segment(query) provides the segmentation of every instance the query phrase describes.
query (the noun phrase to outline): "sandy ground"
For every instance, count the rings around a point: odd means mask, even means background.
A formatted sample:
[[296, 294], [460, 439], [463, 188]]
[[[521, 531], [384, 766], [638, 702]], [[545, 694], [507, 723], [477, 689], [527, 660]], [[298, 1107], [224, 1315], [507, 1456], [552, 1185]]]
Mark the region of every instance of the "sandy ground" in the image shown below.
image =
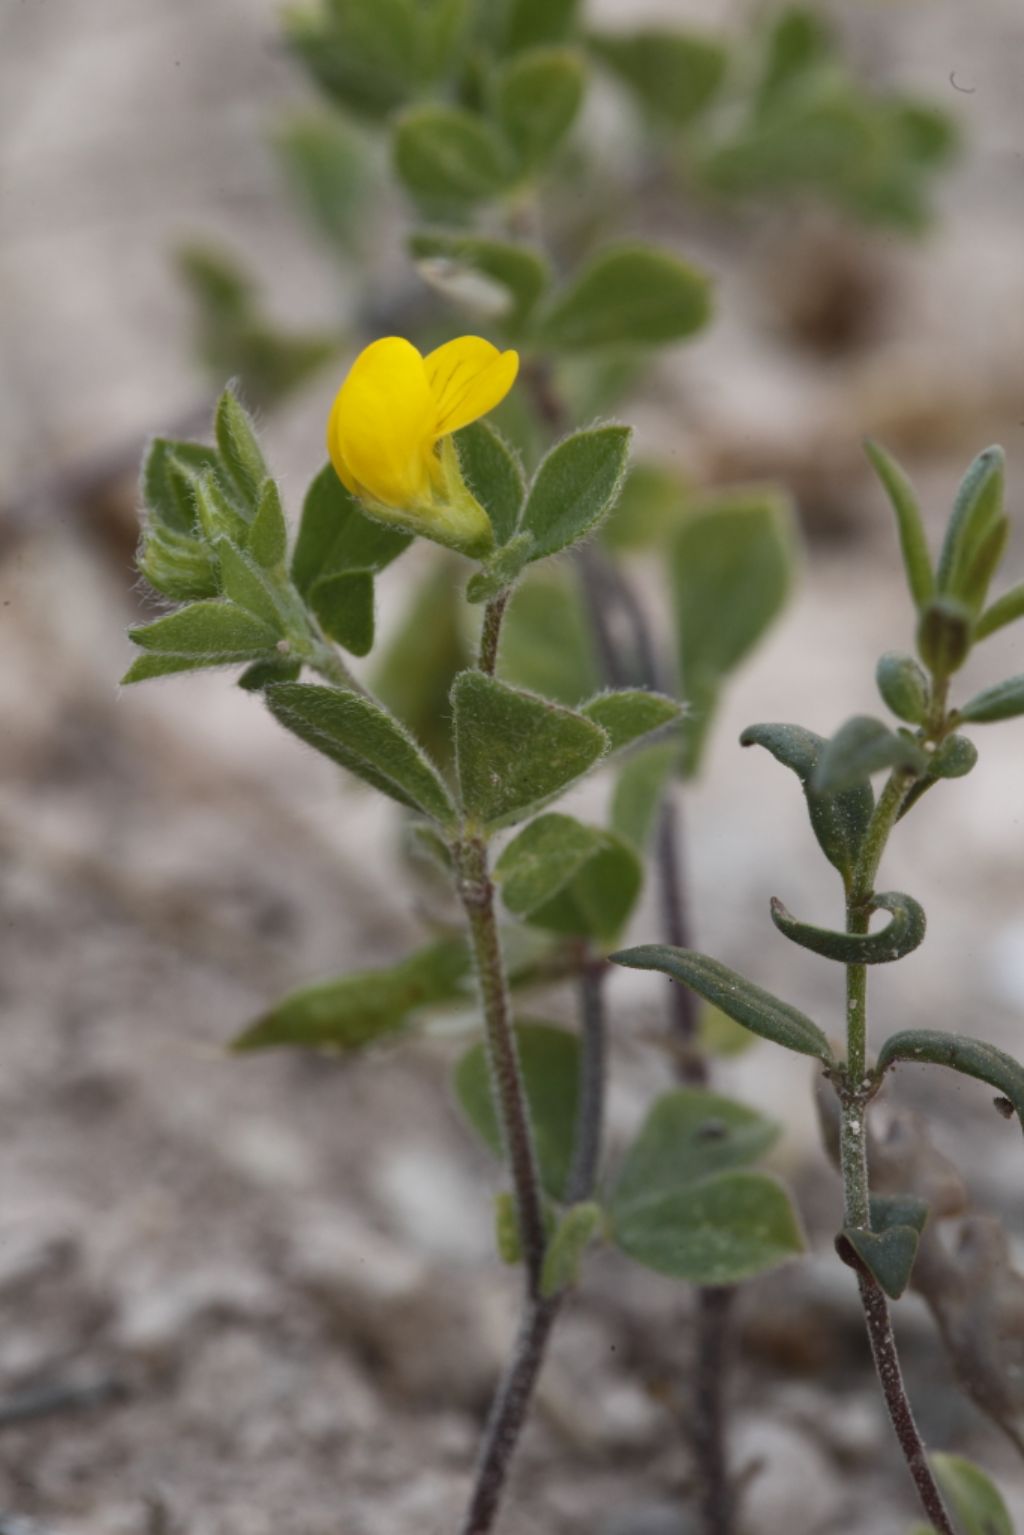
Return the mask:
[[[272, 5], [230, 0], [165, 7], [121, 0], [9, 0], [0, 13], [0, 486], [19, 511], [0, 566], [0, 949], [0, 1190], [0, 1530], [9, 1535], [438, 1535], [455, 1527], [489, 1390], [515, 1320], [515, 1279], [496, 1269], [489, 1234], [494, 1171], [457, 1122], [446, 1081], [456, 1042], [424, 1040], [350, 1068], [298, 1059], [227, 1060], [221, 1047], [247, 1019], [293, 983], [401, 954], [422, 931], [396, 870], [394, 818], [277, 730], [257, 702], [214, 675], [117, 694], [136, 602], [129, 551], [44, 488], [52, 475], [172, 421], [202, 398], [166, 253], [182, 232], [221, 232], [244, 248], [294, 325], [333, 313], [337, 286], [286, 216], [264, 139], [272, 114], [304, 91], [276, 47]], [[1017, 87], [1024, 21], [1015, 0], [906, 4], [845, 8], [853, 48], [882, 77], [956, 99], [971, 149], [943, 190], [941, 223], [930, 244], [844, 235], [842, 249], [875, 296], [870, 343], [827, 361], [794, 343], [795, 273], [836, 270], [837, 232], [827, 219], [765, 220], [737, 235], [690, 227], [685, 239], [719, 274], [721, 321], [706, 339], [667, 360], [635, 409], [642, 438], [716, 476], [785, 474], [814, 533], [798, 601], [729, 697], [706, 775], [685, 806], [698, 941], [837, 1027], [840, 1001], [830, 966], [789, 949], [766, 920], [772, 893], [799, 913], [827, 913], [835, 899], [789, 775], [734, 742], [750, 719], [793, 718], [825, 732], [850, 713], [874, 709], [873, 659], [910, 638], [886, 515], [857, 458], [860, 435], [880, 430], [916, 464], [936, 529], [965, 459], [995, 436], [1008, 446], [1012, 487], [1024, 484], [1024, 106]], [[807, 1071], [765, 1045], [723, 1067], [720, 1083], [787, 1121], [774, 1165], [795, 1182], [814, 1256], [745, 1294], [733, 1453], [750, 1478], [746, 1535], [900, 1535], [914, 1516], [868, 1375], [848, 1278], [830, 1255], [837, 1188], [822, 1166]], [[689, 1477], [679, 1417], [690, 1348], [686, 1292], [599, 1256], [559, 1335], [504, 1525], [508, 1535], [686, 1535]], [[975, 775], [934, 794], [899, 835], [886, 880], [925, 899], [931, 928], [924, 948], [875, 983], [878, 1027], [939, 1022], [1019, 1049], [1024, 982], [1020, 726], [986, 735]], [[933, 1116], [936, 1142], [965, 1172], [975, 1208], [1001, 1214], [1020, 1243], [1019, 1138], [975, 1085], [905, 1071], [894, 1094]], [[1024, 1473], [956, 1390], [919, 1301], [899, 1305], [911, 1385], [934, 1443], [968, 1450], [994, 1470], [1024, 1518]], [[615, 978], [613, 1133], [619, 1144], [670, 1073], [649, 1035], [661, 1024], [658, 985], [625, 974]], [[327, 379], [267, 424], [266, 445], [294, 505], [318, 453]], [[1020, 642], [990, 645], [967, 682], [1021, 670]], [[1021, 577], [1019, 532], [1008, 574]], [[401, 597], [401, 568], [382, 599]]]

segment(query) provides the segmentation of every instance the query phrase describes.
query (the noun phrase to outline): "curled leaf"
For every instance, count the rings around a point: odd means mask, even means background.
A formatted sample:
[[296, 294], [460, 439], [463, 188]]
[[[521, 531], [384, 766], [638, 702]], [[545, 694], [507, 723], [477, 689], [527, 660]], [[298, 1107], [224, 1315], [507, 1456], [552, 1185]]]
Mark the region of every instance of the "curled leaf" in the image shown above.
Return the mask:
[[846, 964], [875, 964], [895, 961], [914, 951], [923, 942], [926, 928], [926, 915], [919, 903], [907, 895], [897, 892], [876, 894], [872, 899], [871, 910], [883, 910], [891, 913], [891, 919], [881, 931], [862, 935], [822, 929], [802, 922], [792, 916], [780, 900], [773, 898], [771, 902], [772, 923], [790, 940], [824, 957]]
[[1024, 1127], [1024, 1068], [1012, 1057], [989, 1043], [965, 1036], [934, 1030], [907, 1030], [896, 1033], [885, 1042], [878, 1056], [877, 1069], [880, 1074], [899, 1061], [939, 1064], [985, 1082], [994, 1087], [1011, 1103]]
[[846, 877], [851, 874], [874, 807], [874, 794], [869, 782], [862, 781], [835, 793], [817, 787], [816, 771], [827, 742], [815, 733], [796, 725], [769, 723], [749, 726], [740, 736], [741, 746], [760, 745], [796, 774], [803, 787], [813, 830], [825, 856]]

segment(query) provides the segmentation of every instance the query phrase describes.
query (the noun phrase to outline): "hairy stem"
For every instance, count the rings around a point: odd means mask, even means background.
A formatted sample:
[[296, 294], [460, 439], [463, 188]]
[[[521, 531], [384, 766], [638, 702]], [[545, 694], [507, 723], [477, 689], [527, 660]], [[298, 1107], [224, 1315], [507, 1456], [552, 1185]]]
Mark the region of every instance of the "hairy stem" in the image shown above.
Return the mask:
[[460, 1529], [460, 1535], [488, 1535], [493, 1528], [510, 1466], [527, 1413], [543, 1361], [548, 1340], [561, 1303], [561, 1295], [546, 1299], [535, 1294], [528, 1302], [510, 1362], [494, 1398], [485, 1431], [469, 1504]]
[[[656, 860], [664, 942], [675, 947], [690, 948], [691, 942], [681, 859], [680, 811], [670, 784], [663, 795], [656, 838]], [[668, 995], [676, 1052], [676, 1070], [680, 1080], [690, 1085], [705, 1086], [709, 1079], [708, 1062], [698, 1040], [699, 1014], [696, 995], [688, 986], [670, 985]]]
[[580, 978], [580, 1012], [581, 1018], [578, 1116], [573, 1155], [566, 1191], [566, 1203], [571, 1204], [590, 1199], [596, 1182], [603, 1133], [607, 1062], [606, 1024], [604, 1006], [604, 984], [608, 962], [588, 955], [583, 962]]
[[[867, 968], [863, 965], [846, 966], [847, 1064], [840, 1090], [842, 1113], [840, 1145], [844, 1203], [844, 1224], [849, 1227], [870, 1228], [870, 1188], [867, 1155], [866, 1113], [872, 1090], [867, 1074]], [[931, 1469], [906, 1391], [885, 1296], [868, 1270], [857, 1264], [859, 1289], [875, 1369], [894, 1431], [928, 1519], [939, 1535], [956, 1535]], [[856, 934], [867, 933], [875, 878], [888, 839], [915, 775], [897, 771], [890, 776], [875, 807], [847, 893], [847, 931]]]
[[903, 1379], [888, 1307], [884, 1294], [871, 1276], [861, 1272], [857, 1278], [874, 1363], [892, 1425], [927, 1518], [938, 1535], [957, 1535], [946, 1509], [942, 1495], [928, 1463], [924, 1444], [916, 1425]]
[[546, 1245], [542, 1194], [527, 1101], [513, 1024], [505, 969], [494, 905], [494, 888], [489, 875], [486, 845], [481, 837], [468, 836], [453, 847], [458, 891], [468, 924], [483, 1011], [490, 1072], [512, 1179], [523, 1255], [530, 1295], [537, 1294]]
[[308, 660], [309, 666], [336, 687], [365, 695], [366, 691], [354, 677], [336, 651], [327, 643], [316, 643]]
[[[516, 1344], [496, 1393], [485, 1430], [470, 1500], [459, 1535], [487, 1535], [492, 1530], [518, 1440], [527, 1416], [548, 1343], [565, 1293], [550, 1297], [541, 1296], [532, 1280]], [[603, 1126], [606, 1049], [603, 986], [607, 963], [585, 955], [580, 975], [581, 1003], [580, 1105], [566, 1203], [587, 1199], [594, 1192]]]
[[500, 593], [485, 605], [480, 642], [478, 663], [479, 669], [489, 675], [495, 675], [502, 622], [511, 593], [507, 590]]
[[701, 1526], [706, 1535], [727, 1535], [733, 1526], [733, 1493], [725, 1454], [725, 1382], [730, 1362], [731, 1323], [735, 1289], [727, 1287], [704, 1287], [699, 1291], [697, 1344], [692, 1435], [697, 1467]]

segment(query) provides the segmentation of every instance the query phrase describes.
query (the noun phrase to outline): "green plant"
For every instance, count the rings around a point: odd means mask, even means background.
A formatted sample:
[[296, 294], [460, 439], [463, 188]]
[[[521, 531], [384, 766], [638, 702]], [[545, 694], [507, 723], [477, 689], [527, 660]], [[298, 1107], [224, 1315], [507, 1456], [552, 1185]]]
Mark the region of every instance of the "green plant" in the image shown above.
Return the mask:
[[[840, 1258], [855, 1271], [876, 1368], [891, 1420], [927, 1516], [938, 1531], [953, 1532], [943, 1489], [964, 1530], [1009, 1528], [1005, 1510], [980, 1471], [948, 1460], [929, 1466], [904, 1388], [886, 1299], [898, 1300], [910, 1281], [921, 1234], [932, 1212], [912, 1188], [888, 1195], [872, 1194], [868, 1166], [868, 1111], [889, 1070], [899, 1062], [939, 1064], [994, 1086], [1007, 1113], [1024, 1122], [1024, 1067], [984, 1040], [930, 1028], [901, 1029], [886, 1038], [874, 1059], [868, 1051], [867, 980], [871, 965], [896, 962], [919, 947], [925, 936], [925, 911], [911, 895], [877, 891], [878, 870], [891, 832], [927, 791], [949, 779], [964, 777], [976, 764], [977, 751], [966, 731], [1024, 714], [1024, 677], [1011, 677], [956, 705], [950, 703], [951, 683], [975, 644], [1024, 615], [1024, 587], [1015, 586], [989, 605], [987, 597], [1010, 531], [1003, 508], [1004, 454], [992, 447], [975, 459], [960, 486], [937, 561], [932, 561], [913, 489], [898, 464], [875, 443], [867, 449], [896, 514], [907, 584], [915, 607], [918, 659], [909, 653], [887, 652], [878, 662], [877, 681], [881, 696], [900, 723], [894, 727], [870, 716], [854, 716], [827, 741], [795, 724], [757, 724], [743, 732], [741, 744], [762, 746], [799, 777], [819, 847], [842, 879], [846, 910], [845, 931], [837, 932], [796, 919], [778, 899], [771, 902], [771, 921], [792, 942], [843, 966], [846, 977], [846, 1052], [839, 1055], [816, 1022], [717, 961], [685, 949], [646, 944], [611, 956], [619, 964], [666, 973], [756, 1034], [819, 1062], [840, 1106], [839, 1159], [843, 1185], [843, 1225], [835, 1244]], [[877, 799], [870, 778], [881, 771], [888, 776]], [[883, 927], [871, 932], [871, 918], [883, 913]]]
[[[326, 253], [359, 278], [342, 320], [320, 335], [291, 335], [270, 321], [241, 266], [199, 246], [182, 253], [182, 271], [195, 299], [198, 346], [212, 375], [239, 374], [248, 399], [270, 408], [355, 336], [411, 333], [429, 359], [447, 340], [451, 307], [522, 356], [521, 381], [493, 417], [416, 438], [415, 473], [364, 473], [330, 436], [332, 460], [310, 484], [294, 544], [251, 422], [232, 391], [218, 405], [214, 446], [156, 441], [144, 465], [142, 574], [178, 608], [133, 632], [140, 651], [125, 680], [233, 664], [286, 728], [403, 807], [410, 846], [459, 895], [460, 931], [439, 899], [429, 942], [390, 968], [322, 981], [275, 1004], [235, 1042], [239, 1052], [286, 1046], [355, 1052], [414, 1030], [433, 1007], [483, 1009], [484, 1036], [455, 1071], [465, 1116], [511, 1169], [512, 1195], [498, 1200], [498, 1249], [525, 1269], [524, 1318], [519, 1347], [499, 1388], [464, 1531], [488, 1531], [549, 1333], [589, 1241], [606, 1236], [633, 1260], [699, 1288], [693, 1442], [704, 1531], [727, 1535], [734, 1517], [723, 1440], [723, 1362], [732, 1286], [800, 1250], [799, 1224], [781, 1184], [751, 1167], [778, 1132], [760, 1113], [711, 1092], [712, 1036], [687, 989], [668, 988], [678, 1089], [658, 1101], [614, 1180], [601, 1174], [605, 1064], [604, 975], [648, 874], [658, 884], [666, 943], [689, 945], [677, 784], [697, 775], [722, 691], [783, 608], [793, 584], [797, 545], [787, 496], [772, 485], [698, 490], [676, 468], [628, 460], [628, 430], [600, 419], [617, 407], [656, 349], [698, 335], [712, 316], [711, 281], [675, 251], [632, 236], [649, 170], [717, 203], [813, 196], [862, 219], [919, 226], [931, 179], [953, 145], [948, 119], [924, 106], [864, 90], [819, 19], [793, 7], [736, 42], [673, 30], [610, 35], [590, 30], [575, 0], [319, 0], [286, 13], [285, 36], [331, 108], [294, 117], [275, 136], [285, 170]], [[612, 172], [579, 131], [589, 84], [602, 71], [640, 108], [641, 153]], [[357, 664], [374, 649], [376, 576], [415, 543], [425, 570], [398, 636], [369, 676]], [[407, 285], [379, 287], [372, 275], [387, 203], [385, 161], [409, 208]], [[591, 826], [549, 807], [566, 787], [608, 763], [616, 777], [608, 824]], [[663, 656], [628, 567], [652, 553], [665, 568], [676, 639]], [[578, 991], [578, 1033], [517, 1015], [529, 989], [561, 980]], [[410, 402], [409, 377], [384, 388], [389, 402]]]

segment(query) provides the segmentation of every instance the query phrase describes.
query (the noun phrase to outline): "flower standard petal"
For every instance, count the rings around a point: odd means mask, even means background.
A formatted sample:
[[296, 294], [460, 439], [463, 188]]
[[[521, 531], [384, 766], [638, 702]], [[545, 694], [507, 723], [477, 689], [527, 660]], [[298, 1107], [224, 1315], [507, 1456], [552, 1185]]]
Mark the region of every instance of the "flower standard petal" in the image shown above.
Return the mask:
[[339, 425], [339, 417], [343, 391], [339, 389], [332, 406], [327, 425], [326, 444], [332, 466], [345, 487], [353, 496], [358, 497], [360, 493], [358, 484], [353, 477], [342, 452]]
[[429, 461], [436, 408], [421, 354], [404, 338], [386, 337], [371, 344], [357, 357], [336, 398], [328, 425], [330, 457], [344, 484], [386, 505], [398, 507], [412, 506], [429, 497], [431, 479]]
[[436, 412], [433, 433], [435, 440], [458, 430], [483, 416], [496, 407], [510, 390], [518, 372], [519, 360], [516, 351], [501, 352], [484, 338], [466, 335], [446, 343], [427, 355], [424, 361], [429, 385], [434, 398]]

